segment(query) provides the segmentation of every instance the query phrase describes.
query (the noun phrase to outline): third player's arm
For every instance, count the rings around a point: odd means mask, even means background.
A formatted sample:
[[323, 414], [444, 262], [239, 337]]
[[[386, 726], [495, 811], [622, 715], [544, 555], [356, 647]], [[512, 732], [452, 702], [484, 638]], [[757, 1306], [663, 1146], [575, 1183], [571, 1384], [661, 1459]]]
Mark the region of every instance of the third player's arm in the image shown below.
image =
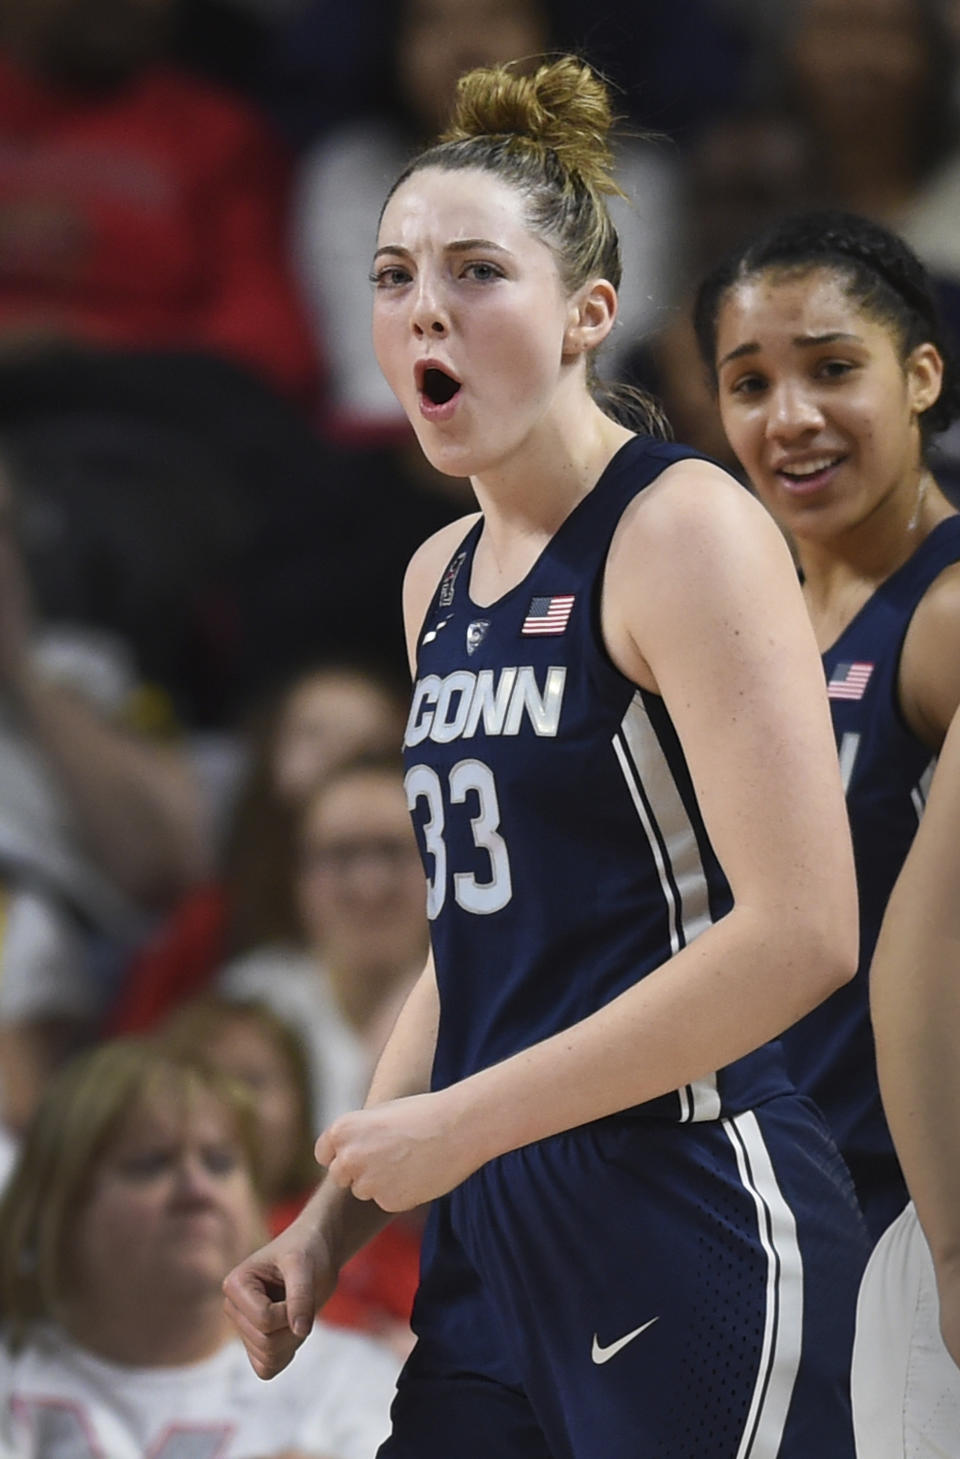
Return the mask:
[[902, 647], [898, 685], [901, 708], [913, 732], [933, 750], [938, 753], [960, 703], [960, 564], [952, 564], [939, 575], [927, 590], [914, 612]]
[[956, 718], [947, 736], [917, 836], [889, 901], [871, 969], [871, 999], [881, 1091], [891, 1132], [936, 1268], [944, 1336], [956, 1361], [960, 1363], [960, 1024], [960, 867], [957, 860], [957, 826], [960, 821], [960, 718]]

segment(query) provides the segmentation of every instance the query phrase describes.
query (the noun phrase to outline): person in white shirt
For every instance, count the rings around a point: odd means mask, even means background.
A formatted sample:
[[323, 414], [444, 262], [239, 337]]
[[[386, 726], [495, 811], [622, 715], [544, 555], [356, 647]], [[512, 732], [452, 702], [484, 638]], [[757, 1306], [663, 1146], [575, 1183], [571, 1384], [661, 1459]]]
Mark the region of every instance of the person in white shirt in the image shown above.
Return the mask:
[[263, 1210], [258, 1190], [252, 1110], [240, 1090], [221, 1075], [142, 1040], [106, 1043], [67, 1066], [52, 1084], [34, 1117], [0, 1208], [0, 1453], [7, 1459], [336, 1459], [369, 1459], [385, 1433], [398, 1362], [385, 1347], [319, 1323], [305, 1346], [306, 1359], [282, 1386], [259, 1382], [224, 1314], [220, 1285], [231, 1266], [263, 1238]]

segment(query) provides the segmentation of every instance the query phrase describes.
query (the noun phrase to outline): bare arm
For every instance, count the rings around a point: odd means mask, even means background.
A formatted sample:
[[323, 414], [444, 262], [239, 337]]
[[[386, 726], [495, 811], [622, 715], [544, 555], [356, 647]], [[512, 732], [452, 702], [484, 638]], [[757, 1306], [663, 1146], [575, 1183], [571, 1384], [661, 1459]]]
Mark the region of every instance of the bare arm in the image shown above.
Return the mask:
[[960, 703], [960, 565], [954, 564], [944, 570], [928, 589], [915, 611], [905, 638], [900, 662], [899, 693], [904, 713], [915, 734], [934, 750], [938, 752]]
[[[369, 1108], [403, 1098], [421, 1095], [428, 1089], [436, 1042], [439, 1008], [435, 972], [431, 954], [422, 973], [408, 995], [376, 1066], [364, 1107]], [[300, 1219], [323, 1240], [336, 1271], [389, 1220], [389, 1215], [372, 1203], [358, 1200], [333, 1182], [323, 1182]], [[326, 1165], [328, 1152], [326, 1135], [322, 1135], [316, 1144], [319, 1164]]]
[[[284, 1368], [311, 1327], [315, 1311], [332, 1292], [341, 1266], [385, 1225], [390, 1217], [376, 1203], [363, 1201], [334, 1180], [324, 1180], [291, 1227], [232, 1271], [224, 1282], [225, 1307], [243, 1340], [256, 1373], [267, 1379]], [[439, 1008], [432, 956], [406, 999], [376, 1066], [365, 1107], [385, 1105], [410, 1097], [426, 1097], [436, 1042]], [[410, 657], [413, 664], [417, 637], [434, 581], [441, 570], [445, 545], [432, 539], [415, 557], [405, 581], [404, 606]], [[317, 1161], [326, 1165], [333, 1155], [325, 1133], [316, 1144]], [[445, 541], [450, 529], [438, 535]]]
[[951, 1355], [960, 1364], [960, 1011], [960, 869], [957, 858], [957, 829], [960, 824], [960, 718], [956, 718], [947, 736], [918, 833], [888, 903], [871, 970], [871, 1004], [881, 1091], [888, 1122], [916, 1209], [933, 1256], [941, 1302], [941, 1323]]
[[[312, 1326], [314, 1314], [332, 1292], [342, 1265], [389, 1221], [390, 1216], [375, 1203], [359, 1200], [347, 1189], [325, 1179], [289, 1228], [234, 1269], [224, 1282], [225, 1306], [246, 1346], [254, 1369], [266, 1379], [285, 1367]], [[378, 1062], [366, 1106], [421, 1094], [428, 1088], [439, 1013], [432, 957], [408, 996]], [[322, 1136], [318, 1144], [318, 1159], [324, 1155]]]
[[608, 565], [603, 618], [611, 652], [630, 678], [662, 693], [683, 744], [711, 840], [732, 887], [734, 909], [661, 967], [575, 1026], [441, 1092], [344, 1117], [329, 1132], [337, 1152], [330, 1172], [358, 1195], [399, 1210], [450, 1189], [483, 1162], [507, 1150], [644, 1101], [706, 1076], [778, 1034], [853, 975], [857, 958], [856, 897], [852, 855], [821, 664], [788, 551], [778, 531], [760, 507], [727, 476], [701, 463], [685, 463], [671, 469], [632, 505], [618, 531]]

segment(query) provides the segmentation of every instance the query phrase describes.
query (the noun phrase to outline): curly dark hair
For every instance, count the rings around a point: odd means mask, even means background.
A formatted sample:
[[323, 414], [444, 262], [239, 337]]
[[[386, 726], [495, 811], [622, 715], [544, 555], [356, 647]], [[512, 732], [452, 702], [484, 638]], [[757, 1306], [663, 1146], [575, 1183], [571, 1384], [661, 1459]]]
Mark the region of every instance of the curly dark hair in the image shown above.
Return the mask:
[[921, 421], [923, 440], [947, 428], [960, 414], [960, 382], [953, 347], [940, 312], [932, 280], [919, 258], [901, 237], [879, 223], [858, 214], [837, 210], [814, 210], [787, 217], [739, 247], [711, 271], [700, 284], [694, 301], [693, 322], [701, 357], [716, 387], [716, 336], [719, 311], [727, 292], [739, 282], [770, 272], [791, 276], [822, 268], [838, 274], [848, 295], [871, 317], [889, 327], [904, 359], [921, 343], [932, 343], [944, 359], [944, 380], [939, 398], [924, 414]]

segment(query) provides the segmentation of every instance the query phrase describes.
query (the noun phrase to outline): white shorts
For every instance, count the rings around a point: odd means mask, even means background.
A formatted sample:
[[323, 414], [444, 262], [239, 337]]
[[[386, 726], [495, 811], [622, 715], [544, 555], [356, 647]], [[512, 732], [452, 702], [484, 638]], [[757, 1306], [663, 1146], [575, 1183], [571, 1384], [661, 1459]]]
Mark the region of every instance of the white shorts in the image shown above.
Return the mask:
[[960, 1459], [960, 1372], [944, 1346], [939, 1329], [939, 1304], [930, 1252], [911, 1202], [883, 1235], [870, 1258], [860, 1288], [852, 1369], [852, 1406], [858, 1459]]

